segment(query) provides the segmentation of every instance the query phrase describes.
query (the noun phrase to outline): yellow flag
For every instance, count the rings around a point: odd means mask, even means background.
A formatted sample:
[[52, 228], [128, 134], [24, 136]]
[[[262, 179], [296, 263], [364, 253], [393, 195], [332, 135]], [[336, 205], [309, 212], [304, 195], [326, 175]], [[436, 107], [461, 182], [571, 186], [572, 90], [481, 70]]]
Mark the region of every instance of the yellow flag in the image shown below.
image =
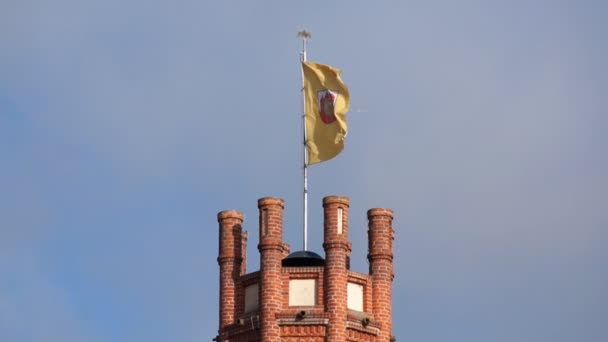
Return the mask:
[[349, 95], [347, 87], [340, 78], [340, 70], [327, 65], [310, 62], [302, 62], [304, 86], [304, 101], [308, 156], [308, 165], [328, 160], [334, 157], [344, 149], [344, 142], [347, 132], [346, 113], [349, 109]]

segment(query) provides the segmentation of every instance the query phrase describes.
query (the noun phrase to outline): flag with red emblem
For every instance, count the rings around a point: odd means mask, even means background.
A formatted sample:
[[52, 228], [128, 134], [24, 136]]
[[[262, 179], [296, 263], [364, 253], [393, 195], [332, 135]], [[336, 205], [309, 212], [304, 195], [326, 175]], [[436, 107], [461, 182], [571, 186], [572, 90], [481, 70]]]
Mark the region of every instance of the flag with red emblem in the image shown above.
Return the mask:
[[314, 164], [331, 159], [343, 150], [345, 137], [347, 133], [346, 113], [349, 108], [349, 95], [347, 87], [340, 78], [340, 70], [327, 65], [311, 62], [302, 62], [302, 66], [304, 85], [304, 103], [306, 138], [306, 142], [308, 154], [308, 165]]

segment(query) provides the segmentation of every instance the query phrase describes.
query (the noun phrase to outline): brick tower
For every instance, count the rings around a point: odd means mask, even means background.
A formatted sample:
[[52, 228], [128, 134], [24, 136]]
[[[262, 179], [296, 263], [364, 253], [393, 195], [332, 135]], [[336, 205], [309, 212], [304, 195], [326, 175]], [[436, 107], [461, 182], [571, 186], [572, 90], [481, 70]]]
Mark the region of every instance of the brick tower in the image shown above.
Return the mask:
[[348, 221], [349, 199], [345, 197], [331, 196], [323, 198], [324, 218], [324, 241], [325, 259], [313, 252], [300, 251], [289, 254], [289, 246], [282, 240], [284, 200], [277, 198], [263, 198], [258, 200], [259, 216], [259, 233], [260, 271], [246, 273], [246, 251], [247, 233], [243, 231], [243, 213], [231, 210], [218, 213], [219, 229], [220, 304], [219, 313], [219, 335], [213, 339], [219, 342], [235, 342], [256, 341], [269, 342], [290, 341], [329, 342], [360, 341], [396, 341], [392, 334], [391, 287], [393, 276], [393, 252], [392, 243], [394, 236], [392, 226], [393, 212], [389, 209], [372, 209], [368, 211], [369, 275], [350, 271], [351, 244], [348, 239]]

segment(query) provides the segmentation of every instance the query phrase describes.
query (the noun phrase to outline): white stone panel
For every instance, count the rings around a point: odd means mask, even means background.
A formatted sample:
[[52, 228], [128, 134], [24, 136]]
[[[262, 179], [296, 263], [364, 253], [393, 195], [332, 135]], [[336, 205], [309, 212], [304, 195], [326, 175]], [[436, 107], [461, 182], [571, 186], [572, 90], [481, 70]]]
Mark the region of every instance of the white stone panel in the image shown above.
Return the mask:
[[317, 279], [291, 279], [289, 283], [289, 306], [312, 306], [316, 305], [317, 291]]
[[337, 224], [338, 234], [342, 234], [343, 232], [343, 210], [342, 208], [338, 208], [337, 215]]
[[259, 288], [257, 283], [250, 285], [245, 288], [245, 312], [251, 312], [257, 310], [259, 306]]
[[349, 282], [347, 285], [347, 308], [353, 310], [363, 312], [363, 300], [364, 286], [359, 284]]

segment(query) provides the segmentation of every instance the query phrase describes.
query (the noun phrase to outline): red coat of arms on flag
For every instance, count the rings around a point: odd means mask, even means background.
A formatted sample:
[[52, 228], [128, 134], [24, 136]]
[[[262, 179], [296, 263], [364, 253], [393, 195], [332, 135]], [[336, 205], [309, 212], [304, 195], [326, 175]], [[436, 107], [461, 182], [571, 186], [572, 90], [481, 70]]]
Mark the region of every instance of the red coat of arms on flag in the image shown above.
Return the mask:
[[317, 93], [318, 97], [319, 113], [321, 119], [325, 124], [329, 124], [335, 121], [336, 119], [334, 108], [338, 94], [337, 92], [327, 89]]

